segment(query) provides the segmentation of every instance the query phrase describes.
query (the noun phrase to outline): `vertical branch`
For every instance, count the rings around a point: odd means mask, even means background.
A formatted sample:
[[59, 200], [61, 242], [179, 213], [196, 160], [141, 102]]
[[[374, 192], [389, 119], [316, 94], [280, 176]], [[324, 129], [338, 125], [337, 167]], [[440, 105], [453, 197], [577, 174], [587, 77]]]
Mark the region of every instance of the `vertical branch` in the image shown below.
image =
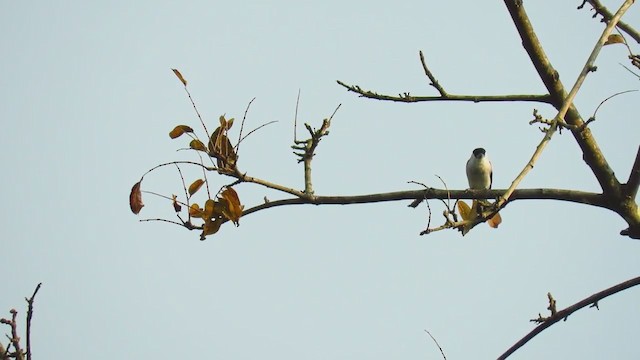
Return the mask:
[[626, 189], [627, 195], [631, 201], [635, 201], [638, 191], [640, 184], [640, 145], [638, 151], [627, 182], [626, 185]]
[[34, 292], [30, 298], [25, 298], [28, 304], [27, 316], [26, 323], [26, 354], [27, 360], [31, 360], [31, 322], [33, 314], [33, 305], [35, 297], [43, 283], [39, 283], [34, 291]]
[[305, 188], [304, 192], [305, 196], [312, 198], [314, 193], [313, 189], [311, 171], [311, 164], [315, 154], [315, 150], [323, 136], [324, 137], [329, 134], [328, 128], [330, 127], [332, 118], [341, 106], [341, 104], [336, 107], [333, 113], [328, 119], [324, 119], [322, 125], [319, 129], [315, 130], [307, 123], [304, 124], [310, 135], [310, 138], [306, 140], [294, 140], [294, 145], [292, 145], [293, 150], [298, 150], [303, 152], [295, 152], [293, 153], [301, 158], [297, 162], [304, 162], [304, 176]]

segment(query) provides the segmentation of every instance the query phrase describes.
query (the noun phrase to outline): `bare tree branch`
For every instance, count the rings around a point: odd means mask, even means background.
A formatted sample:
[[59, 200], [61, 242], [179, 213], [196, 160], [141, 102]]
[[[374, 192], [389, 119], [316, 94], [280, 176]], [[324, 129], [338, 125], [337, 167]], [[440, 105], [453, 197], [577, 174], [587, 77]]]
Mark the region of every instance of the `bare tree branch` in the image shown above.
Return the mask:
[[[570, 104], [564, 119], [581, 149], [585, 163], [590, 167], [602, 189], [611, 204], [616, 207], [616, 212], [629, 224], [629, 228], [621, 232], [622, 235], [640, 239], [640, 212], [636, 203], [625, 198], [622, 192], [622, 187], [599, 147], [589, 128], [584, 125], [585, 123], [574, 105]], [[532, 27], [521, 0], [503, 0], [520, 35], [522, 43], [539, 75], [544, 84], [551, 94], [555, 108], [561, 110], [567, 97], [564, 87], [557, 72], [550, 63]], [[612, 28], [633, 1], [627, 0], [620, 8], [607, 27], [607, 30]], [[600, 38], [599, 45], [603, 44], [604, 40]]]
[[566, 320], [569, 315], [589, 305], [597, 306], [599, 301], [609, 296], [637, 285], [640, 285], [640, 277], [636, 277], [616, 285], [592, 295], [562, 310], [558, 311], [554, 314], [546, 319], [543, 323], [538, 326], [516, 343], [497, 359], [505, 359], [515, 352], [518, 349], [524, 345], [534, 337], [549, 327], [561, 320]]
[[424, 331], [426, 332], [437, 346], [439, 349], [444, 360], [446, 360], [447, 359], [445, 354], [442, 348], [435, 338], [433, 336], [429, 331], [425, 329]]
[[11, 337], [7, 336], [9, 338], [10, 342], [5, 351], [6, 353], [10, 345], [14, 345], [13, 346], [15, 350], [13, 354], [7, 354], [7, 357], [13, 357], [18, 360], [25, 360], [24, 353], [21, 347], [20, 342], [20, 338], [18, 334], [17, 327], [17, 310], [11, 308], [10, 312], [12, 316], [11, 320], [9, 320], [4, 318], [0, 319], [0, 323], [5, 324], [10, 326], [11, 330]]
[[349, 91], [357, 93], [362, 97], [386, 101], [409, 103], [435, 101], [462, 101], [478, 103], [481, 102], [508, 102], [512, 101], [535, 102], [552, 104], [552, 100], [550, 95], [456, 95], [448, 94], [445, 96], [412, 96], [408, 92], [395, 96], [379, 94], [372, 91], [364, 90], [357, 85], [349, 85], [337, 79], [337, 83], [345, 88]]
[[[413, 190], [350, 196], [314, 196], [313, 199], [297, 198], [269, 201], [246, 210], [243, 213], [243, 217], [252, 213], [269, 208], [278, 206], [308, 204], [320, 205], [324, 204], [343, 205], [422, 199], [446, 199], [450, 197], [457, 199], [479, 199], [496, 198], [504, 194], [506, 190], [449, 190], [430, 188], [422, 190]], [[604, 195], [600, 194], [570, 190], [554, 189], [518, 189], [512, 194], [511, 201], [520, 200], [558, 200], [595, 206], [605, 208], [609, 206]]]
[[27, 316], [26, 323], [26, 354], [27, 360], [31, 360], [31, 324], [33, 313], [33, 305], [36, 295], [40, 289], [42, 283], [39, 283], [36, 287], [33, 294], [30, 298], [25, 298], [28, 304]]
[[626, 184], [626, 189], [627, 195], [630, 199], [635, 201], [638, 191], [640, 184], [640, 146], [639, 146], [634, 163], [631, 170], [628, 180]]
[[[598, 40], [570, 92], [563, 100], [558, 112], [551, 125], [546, 131], [544, 138], [537, 147], [530, 160], [513, 182], [504, 197], [498, 204], [498, 209], [504, 205], [508, 199], [510, 195], [515, 189], [520, 182], [533, 167], [537, 159], [541, 154], [555, 132], [556, 131], [558, 122], [564, 122], [565, 115], [573, 105], [573, 101], [583, 83], [588, 75], [593, 69], [595, 61], [598, 55], [609, 35], [614, 30], [615, 26], [624, 13], [632, 4], [634, 0], [627, 0], [616, 14], [610, 21]], [[526, 16], [523, 8], [522, 13]], [[521, 4], [518, 8], [522, 8]]]
[[[521, 0], [504, 0], [505, 4], [520, 35], [524, 47], [545, 86], [552, 96], [554, 108], [560, 110], [567, 95], [558, 73], [552, 66], [541, 45], [526, 13]], [[606, 160], [589, 129], [585, 128], [578, 132], [571, 131], [583, 153], [583, 159], [592, 170], [604, 192], [612, 194], [619, 194], [619, 184], [613, 171]], [[571, 105], [564, 120], [569, 124], [581, 128], [584, 122], [575, 106]]]
[[[608, 23], [614, 16], [606, 7], [601, 4], [599, 0], [583, 0], [583, 3], [577, 9], [582, 9], [587, 2], [592, 6], [595, 12], [596, 13], [593, 15], [594, 19], [597, 15], [601, 15], [603, 17], [602, 22]], [[618, 21], [617, 27], [626, 33], [633, 38], [636, 42], [640, 43], [640, 34], [632, 27], [626, 23], [622, 21]]]
[[440, 94], [442, 97], [446, 97], [449, 95], [439, 83], [435, 77], [428, 68], [426, 64], [424, 56], [422, 51], [419, 51], [419, 53], [420, 61], [426, 76], [430, 79], [431, 82], [430, 85], [437, 89], [437, 90]]

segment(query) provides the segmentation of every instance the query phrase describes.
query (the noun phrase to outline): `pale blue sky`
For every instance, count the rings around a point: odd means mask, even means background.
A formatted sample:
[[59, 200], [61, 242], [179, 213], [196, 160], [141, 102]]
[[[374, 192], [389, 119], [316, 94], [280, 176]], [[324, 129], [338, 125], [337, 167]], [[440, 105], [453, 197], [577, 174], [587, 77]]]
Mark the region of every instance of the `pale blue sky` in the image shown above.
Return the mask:
[[[240, 168], [252, 175], [302, 189], [302, 168], [290, 151], [296, 94], [302, 89], [299, 120], [317, 125], [341, 103], [329, 136], [320, 144], [314, 164], [314, 186], [318, 195], [361, 194], [417, 188], [406, 181], [415, 180], [440, 188], [436, 173], [452, 188], [466, 188], [464, 165], [473, 147], [485, 146], [494, 165], [494, 188], [506, 188], [523, 166], [543, 135], [528, 123], [534, 107], [550, 118], [556, 113], [543, 104], [387, 103], [357, 98], [334, 83], [338, 79], [386, 94], [436, 95], [419, 67], [418, 51], [422, 49], [432, 70], [448, 92], [475, 94], [544, 93], [502, 2], [408, 0], [393, 4], [387, 1], [172, 2], [168, 1], [106, 2], [0, 2], [0, 96], [2, 187], [5, 195], [2, 238], [0, 317], [16, 306], [24, 320], [24, 299], [40, 281], [32, 334], [35, 359], [258, 359], [441, 359], [441, 354], [423, 330], [432, 331], [450, 359], [494, 359], [535, 326], [527, 321], [546, 309], [549, 290], [562, 308], [615, 283], [637, 276], [639, 243], [616, 235], [626, 224], [616, 215], [604, 210], [550, 201], [520, 201], [503, 211], [504, 224], [496, 231], [480, 225], [464, 238], [452, 230], [419, 237], [426, 224], [426, 208], [409, 209], [406, 202], [351, 206], [302, 206], [275, 208], [245, 217], [238, 228], [227, 226], [203, 243], [197, 233], [164, 223], [138, 223], [139, 218], [172, 216], [169, 202], [145, 194], [146, 206], [138, 218], [128, 208], [128, 191], [144, 172], [156, 164], [179, 159], [194, 159], [191, 153], [174, 151], [186, 145], [185, 139], [171, 140], [166, 134], [178, 123], [199, 128], [194, 112], [171, 68], [180, 68], [207, 124], [215, 124], [219, 115], [241, 118], [248, 101], [255, 96], [246, 127], [279, 120], [247, 139], [240, 149]], [[640, 329], [639, 289], [633, 289], [600, 302], [600, 310], [584, 310], [544, 332], [512, 357], [516, 359], [563, 358], [639, 358], [636, 335]], [[546, 1], [525, 3], [540, 38], [566, 86], [571, 86], [603, 27], [585, 10], [574, 10], [581, 2]], [[618, 176], [626, 179], [638, 145], [637, 92], [615, 98], [602, 107], [591, 128]], [[522, 186], [598, 190], [571, 135], [557, 135]], [[638, 81], [618, 64], [627, 60], [624, 46], [605, 47], [576, 102], [583, 116], [588, 118], [601, 100], [616, 92], [639, 88]], [[176, 170], [167, 167], [145, 177], [144, 189], [169, 194], [182, 192]], [[253, 185], [236, 187], [246, 206], [283, 196]], [[633, 25], [639, 22], [637, 5], [624, 19]], [[441, 206], [434, 200], [434, 221], [440, 221]], [[194, 169], [184, 171], [188, 182], [199, 175]], [[211, 182], [222, 186], [230, 180], [213, 176]]]

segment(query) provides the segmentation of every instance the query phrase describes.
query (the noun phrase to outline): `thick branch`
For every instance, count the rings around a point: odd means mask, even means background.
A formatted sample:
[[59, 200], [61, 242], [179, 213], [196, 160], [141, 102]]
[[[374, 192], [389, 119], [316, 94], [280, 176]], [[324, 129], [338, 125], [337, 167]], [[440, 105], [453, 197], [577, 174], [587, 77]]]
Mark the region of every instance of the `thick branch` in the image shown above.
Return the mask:
[[[267, 202], [243, 211], [243, 216], [262, 210], [273, 207], [288, 205], [311, 204], [319, 205], [324, 204], [345, 205], [420, 199], [479, 199], [496, 198], [503, 195], [506, 190], [447, 190], [430, 188], [425, 190], [414, 190], [351, 196], [314, 196], [313, 200], [302, 198], [294, 198]], [[512, 194], [511, 201], [518, 200], [559, 200], [607, 208], [608, 204], [605, 197], [601, 194], [569, 190], [555, 189], [519, 189]]]
[[[521, 0], [504, 0], [505, 4], [508, 9], [521, 38], [523, 46], [527, 52], [542, 81], [552, 96], [552, 103], [556, 109], [561, 110], [567, 94], [556, 70], [552, 66], [543, 49], [528, 18]], [[571, 104], [564, 119], [566, 123], [572, 126], [572, 133], [582, 151], [584, 160], [592, 170], [604, 192], [615, 197], [620, 197], [620, 185], [607, 161], [602, 153], [589, 128], [583, 126], [584, 122], [575, 106]]]
[[573, 102], [580, 88], [584, 82], [587, 76], [592, 70], [596, 59], [602, 47], [614, 28], [617, 22], [625, 11], [630, 6], [633, 1], [628, 0], [621, 8], [607, 26], [601, 35], [581, 71], [576, 81], [568, 95], [564, 98], [556, 116], [546, 132], [545, 136], [536, 149], [531, 159], [514, 181], [499, 205], [501, 206], [507, 201], [510, 194], [524, 177], [533, 167], [534, 163], [550, 140], [557, 128], [557, 123], [563, 120], [569, 109], [573, 106]]
[[447, 94], [444, 96], [413, 96], [408, 93], [401, 94], [396, 96], [385, 95], [362, 89], [356, 85], [349, 85], [337, 79], [337, 83], [348, 90], [358, 94], [362, 97], [386, 101], [409, 103], [436, 101], [462, 101], [478, 103], [481, 102], [507, 102], [512, 101], [535, 102], [552, 104], [552, 100], [550, 95], [466, 95], [459, 95]]
[[640, 146], [639, 146], [634, 163], [631, 170], [628, 180], [626, 184], [626, 191], [627, 195], [631, 200], [635, 201], [638, 191], [640, 184]]
[[589, 305], [597, 306], [598, 302], [599, 301], [609, 296], [637, 285], [640, 285], [640, 277], [636, 277], [594, 294], [558, 312], [547, 318], [545, 322], [539, 325], [505, 352], [497, 359], [505, 359], [508, 357], [534, 337], [541, 332], [564, 318], [565, 321], [567, 317], [576, 311], [581, 309]]
[[[568, 109], [564, 120], [581, 149], [585, 163], [590, 167], [600, 185], [610, 204], [609, 208], [617, 212], [629, 224], [629, 228], [621, 231], [621, 235], [633, 238], [640, 239], [640, 211], [635, 201], [624, 196], [621, 185], [604, 156], [590, 130], [582, 119], [575, 106], [571, 104]], [[566, 92], [557, 72], [552, 67], [533, 29], [522, 4], [522, 0], [504, 0], [522, 40], [523, 45], [540, 77], [552, 96], [554, 107], [561, 112], [567, 98]], [[611, 19], [593, 51], [588, 62], [592, 64], [595, 57], [605, 41], [608, 35], [624, 13], [632, 4], [634, 0], [626, 0], [617, 12]], [[589, 67], [589, 71], [593, 71], [593, 67]]]
[[[602, 15], [604, 23], [608, 23], [613, 18], [614, 14], [611, 13], [606, 7], [601, 4], [599, 0], [586, 0], [593, 8], [596, 13], [593, 17], [599, 14]], [[640, 34], [632, 27], [626, 23], [622, 21], [618, 21], [617, 27], [626, 33], [633, 38], [636, 42], [640, 43]], [[584, 3], [579, 7], [579, 9], [583, 7]]]

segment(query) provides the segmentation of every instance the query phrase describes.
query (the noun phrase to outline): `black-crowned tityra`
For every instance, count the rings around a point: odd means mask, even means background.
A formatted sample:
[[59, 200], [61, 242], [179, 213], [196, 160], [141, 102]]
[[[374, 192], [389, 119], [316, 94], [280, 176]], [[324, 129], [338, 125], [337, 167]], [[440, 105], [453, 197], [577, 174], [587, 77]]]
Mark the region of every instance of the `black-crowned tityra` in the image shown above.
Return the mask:
[[491, 163], [486, 155], [485, 149], [481, 148], [475, 148], [466, 165], [466, 170], [469, 186], [472, 189], [490, 189], [492, 185], [492, 167]]

